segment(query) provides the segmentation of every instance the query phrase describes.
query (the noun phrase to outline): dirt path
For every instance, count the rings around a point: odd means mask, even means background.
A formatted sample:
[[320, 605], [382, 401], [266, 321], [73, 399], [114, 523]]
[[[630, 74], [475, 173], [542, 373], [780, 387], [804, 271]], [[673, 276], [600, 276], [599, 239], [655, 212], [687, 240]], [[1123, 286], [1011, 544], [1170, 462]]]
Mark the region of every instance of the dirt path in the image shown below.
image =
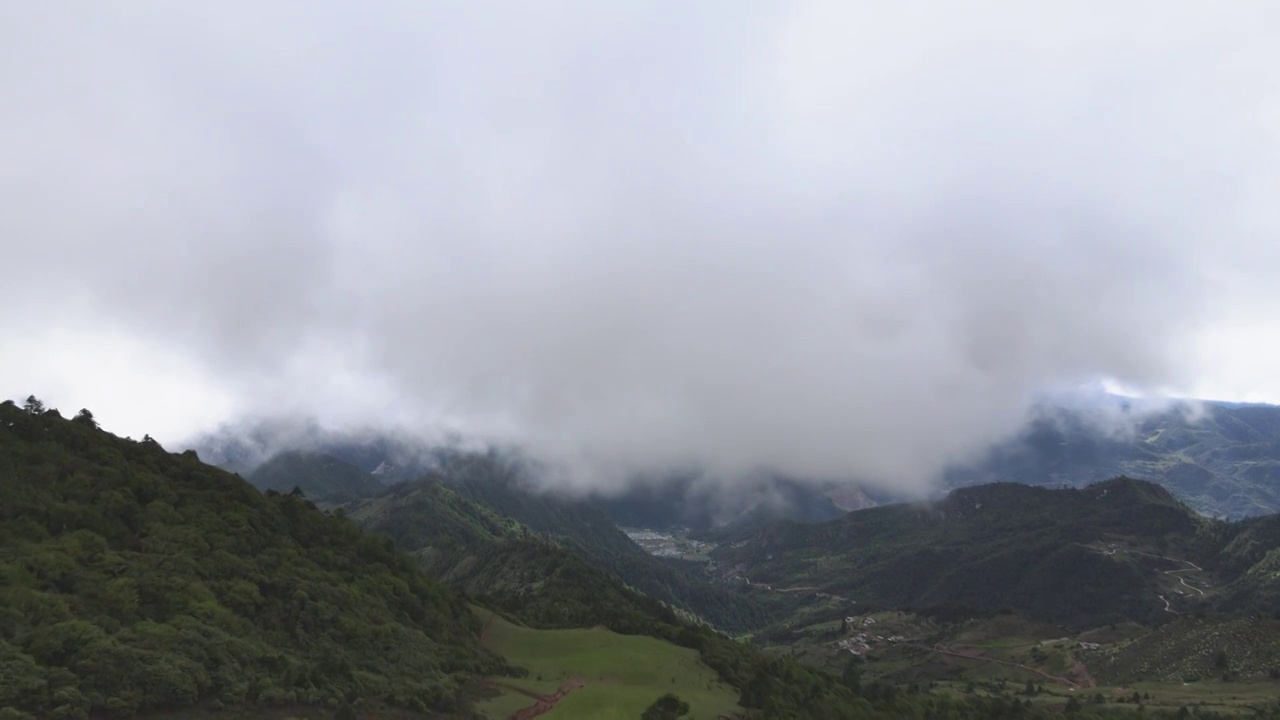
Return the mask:
[[551, 695], [540, 695], [508, 684], [498, 683], [493, 683], [536, 700], [534, 704], [518, 711], [510, 716], [509, 720], [530, 720], [551, 711], [567, 694], [586, 685], [586, 681], [582, 678], [574, 678], [562, 685]]
[[499, 681], [489, 680], [488, 684], [494, 687], [502, 688], [536, 700], [540, 700], [544, 697], [543, 695], [509, 683]]
[[1072, 668], [1078, 676], [1082, 677], [1084, 680], [1085, 687], [1092, 688], [1098, 686], [1085, 664], [1079, 660], [1075, 658]]
[[1189, 572], [1193, 569], [1187, 568], [1189, 569], [1165, 571], [1165, 574], [1176, 576], [1182, 585], [1195, 591], [1202, 596], [1205, 594], [1201, 589], [1195, 586], [1189, 584], [1177, 573]]

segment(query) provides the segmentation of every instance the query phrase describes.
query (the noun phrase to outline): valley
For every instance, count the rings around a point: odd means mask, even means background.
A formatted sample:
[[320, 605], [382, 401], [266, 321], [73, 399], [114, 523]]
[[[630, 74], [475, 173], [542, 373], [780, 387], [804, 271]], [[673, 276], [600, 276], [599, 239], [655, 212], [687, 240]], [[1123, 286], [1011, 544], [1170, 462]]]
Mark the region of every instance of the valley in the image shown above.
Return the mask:
[[0, 412], [0, 720], [1280, 720], [1280, 2], [879, 2], [52, 2], [8, 0], [0, 13], [1, 193]]
[[629, 538], [648, 553], [661, 558], [671, 558], [693, 562], [704, 562], [710, 559], [709, 552], [715, 548], [713, 544], [690, 538], [688, 529], [656, 530], [652, 529], [619, 527]]
[[439, 451], [418, 471], [397, 461], [405, 480], [384, 484], [388, 457], [365, 453], [378, 476], [339, 457], [360, 446], [290, 452], [249, 473], [261, 493], [239, 477], [206, 465], [194, 451], [171, 455], [153, 441], [115, 438], [84, 417], [7, 404], [0, 408], [0, 472], [6, 490], [0, 552], [0, 652], [10, 682], [0, 692], [5, 720], [53, 717], [82, 720], [108, 712], [124, 717], [458, 718], [628, 718], [679, 711], [700, 718], [1023, 717], [1185, 717], [1276, 717], [1280, 709], [1267, 695], [1280, 687], [1280, 621], [1272, 616], [1280, 588], [1280, 515], [1227, 522], [1198, 515], [1157, 484], [1121, 477], [1079, 488], [1053, 489], [1005, 483], [958, 489], [937, 502], [880, 505], [822, 521], [736, 521], [705, 530], [621, 528], [592, 501], [535, 490], [520, 459], [500, 452]]

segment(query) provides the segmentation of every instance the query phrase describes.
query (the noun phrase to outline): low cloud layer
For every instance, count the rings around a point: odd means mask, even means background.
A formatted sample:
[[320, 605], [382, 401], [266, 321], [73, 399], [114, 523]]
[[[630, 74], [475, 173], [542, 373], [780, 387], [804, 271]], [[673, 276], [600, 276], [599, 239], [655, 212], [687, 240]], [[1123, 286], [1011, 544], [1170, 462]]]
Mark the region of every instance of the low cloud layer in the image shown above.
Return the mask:
[[444, 427], [526, 445], [563, 468], [570, 484], [606, 485], [640, 471], [695, 465], [730, 474], [764, 468], [797, 477], [861, 477], [909, 488], [1018, 427], [1038, 395], [1107, 378], [1144, 390], [1194, 387], [1216, 371], [1200, 342], [1212, 329], [1249, 324], [1280, 268], [1267, 254], [1275, 239], [1280, 170], [1280, 19], [1268, 2], [1236, 2], [1227, 7], [1084, 3], [923, 7], [838, 3], [488, 4], [135, 3], [120, 7], [28, 3], [6, 9], [0, 32], [0, 88], [11, 110], [0, 123], [0, 229], [9, 297], [0, 311], [13, 394], [39, 391], [78, 405], [111, 397], [97, 413], [172, 439], [237, 415], [301, 413], [335, 426]]

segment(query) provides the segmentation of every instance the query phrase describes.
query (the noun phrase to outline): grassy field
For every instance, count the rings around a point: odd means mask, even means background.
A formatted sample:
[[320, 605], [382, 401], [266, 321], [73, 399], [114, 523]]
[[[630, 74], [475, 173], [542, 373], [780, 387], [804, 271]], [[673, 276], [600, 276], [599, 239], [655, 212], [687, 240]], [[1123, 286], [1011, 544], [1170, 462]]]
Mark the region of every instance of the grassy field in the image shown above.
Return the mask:
[[[585, 686], [569, 693], [552, 711], [540, 717], [550, 720], [610, 720], [614, 718], [633, 720], [661, 695], [672, 692], [690, 704], [690, 716], [704, 720], [738, 712], [737, 691], [720, 680], [714, 671], [702, 663], [696, 651], [648, 637], [620, 635], [605, 629], [535, 630], [515, 625], [493, 616], [485, 633], [485, 645], [530, 672], [527, 678], [501, 681], [506, 685], [545, 695], [574, 679], [584, 680]], [[498, 687], [502, 694], [477, 706], [478, 710], [494, 720], [503, 720], [519, 709], [534, 704], [534, 700], [507, 687]]]

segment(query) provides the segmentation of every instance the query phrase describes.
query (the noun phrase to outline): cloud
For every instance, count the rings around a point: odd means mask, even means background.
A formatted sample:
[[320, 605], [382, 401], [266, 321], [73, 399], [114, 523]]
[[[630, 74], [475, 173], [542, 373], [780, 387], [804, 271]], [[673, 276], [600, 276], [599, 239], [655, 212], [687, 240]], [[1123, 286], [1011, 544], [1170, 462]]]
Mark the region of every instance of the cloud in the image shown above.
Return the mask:
[[1278, 268], [1264, 253], [1277, 227], [1278, 24], [1268, 3], [1241, 2], [1222, 8], [1074, 3], [1010, 8], [1006, 2], [951, 7], [842, 3], [468, 4], [216, 3], [198, 7], [140, 0], [125, 7], [29, 4], [9, 9], [0, 36], [0, 87], [13, 111], [0, 124], [0, 227], [12, 298], [0, 311], [5, 335], [35, 344], [50, 333], [86, 339], [57, 370], [28, 364], [12, 394], [113, 384], [139, 388], [135, 407], [94, 411], [168, 424], [150, 431], [162, 439], [195, 430], [166, 393], [146, 393], [147, 372], [96, 368], [94, 356], [140, 346], [175, 360], [194, 397], [217, 397], [224, 414], [288, 411], [315, 415], [332, 424], [446, 427], [528, 445], [550, 462], [578, 469], [563, 482], [603, 486], [641, 470], [700, 465], [725, 474], [767, 469], [793, 476], [866, 478], [919, 488], [943, 466], [1018, 428], [1038, 394], [1106, 378], [1145, 390], [1196, 386], [1211, 372], [1197, 339], [1266, 291]]

